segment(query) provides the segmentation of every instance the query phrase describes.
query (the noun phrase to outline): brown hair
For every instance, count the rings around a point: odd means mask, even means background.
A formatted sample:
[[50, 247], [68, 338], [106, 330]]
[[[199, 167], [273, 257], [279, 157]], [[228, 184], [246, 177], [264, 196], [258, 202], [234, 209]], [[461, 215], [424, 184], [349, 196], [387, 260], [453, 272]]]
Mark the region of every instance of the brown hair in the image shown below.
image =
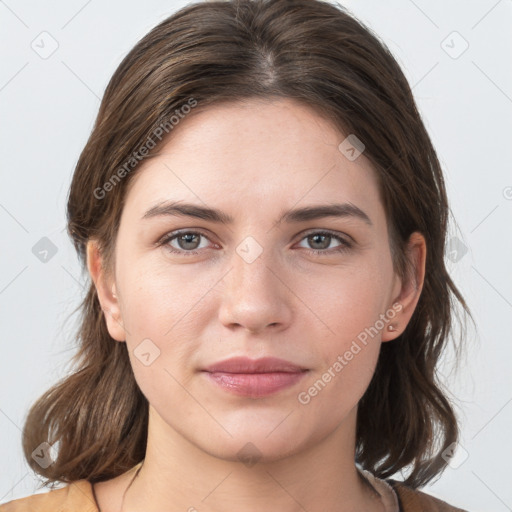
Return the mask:
[[[458, 440], [459, 430], [452, 406], [437, 379], [436, 366], [452, 331], [452, 319], [456, 298], [466, 314], [470, 311], [446, 270], [444, 256], [449, 211], [441, 167], [404, 74], [386, 46], [364, 25], [339, 6], [319, 0], [236, 0], [191, 3], [160, 23], [138, 42], [118, 67], [107, 86], [92, 133], [79, 158], [70, 187], [67, 210], [69, 233], [85, 270], [87, 241], [94, 238], [99, 242], [107, 273], [112, 272], [115, 242], [126, 191], [139, 161], [151, 157], [162, 144], [161, 131], [172, 134], [172, 125], [187, 112], [184, 105], [196, 103], [201, 109], [215, 103], [251, 99], [294, 98], [327, 118], [345, 135], [354, 134], [366, 145], [364, 154], [375, 168], [387, 217], [395, 271], [404, 278], [408, 270], [405, 245], [412, 232], [423, 233], [427, 246], [426, 272], [423, 291], [411, 320], [399, 338], [382, 346], [374, 377], [359, 404], [356, 437], [356, 462], [382, 479], [406, 468], [412, 469], [404, 483], [414, 488], [425, 485], [447, 467], [442, 451]], [[81, 313], [75, 371], [42, 395], [30, 410], [23, 430], [23, 449], [30, 467], [51, 482], [70, 482], [84, 478], [94, 483], [115, 477], [144, 459], [148, 419], [148, 402], [136, 384], [125, 344], [112, 340], [92, 281], [79, 309]], [[30, 455], [42, 441], [58, 445], [58, 458], [44, 469]]]

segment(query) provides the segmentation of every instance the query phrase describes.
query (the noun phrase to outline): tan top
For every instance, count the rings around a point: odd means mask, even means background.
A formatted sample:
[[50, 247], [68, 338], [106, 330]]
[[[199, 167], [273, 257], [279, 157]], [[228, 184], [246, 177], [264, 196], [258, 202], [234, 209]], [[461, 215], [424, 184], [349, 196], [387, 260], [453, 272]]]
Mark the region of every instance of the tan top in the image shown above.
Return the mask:
[[[93, 492], [91, 483], [87, 480], [83, 479], [45, 493], [35, 494], [22, 498], [16, 499], [0, 505], [0, 512], [99, 512]], [[454, 507], [434, 497], [417, 490], [409, 488], [394, 480], [382, 480], [377, 478], [368, 471], [362, 470], [363, 474], [382, 497], [386, 507], [386, 512], [469, 512], [462, 509]], [[141, 463], [135, 465], [136, 469]]]

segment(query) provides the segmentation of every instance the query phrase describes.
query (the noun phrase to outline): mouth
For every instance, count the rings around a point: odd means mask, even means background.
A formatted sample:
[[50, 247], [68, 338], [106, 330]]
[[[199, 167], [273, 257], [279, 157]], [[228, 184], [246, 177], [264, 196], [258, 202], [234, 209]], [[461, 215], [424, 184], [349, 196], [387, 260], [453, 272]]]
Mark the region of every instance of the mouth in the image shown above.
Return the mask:
[[216, 363], [202, 370], [208, 380], [223, 390], [236, 395], [254, 398], [264, 397], [273, 394], [297, 384], [310, 370], [286, 360], [269, 357], [255, 360], [244, 357], [237, 357]]

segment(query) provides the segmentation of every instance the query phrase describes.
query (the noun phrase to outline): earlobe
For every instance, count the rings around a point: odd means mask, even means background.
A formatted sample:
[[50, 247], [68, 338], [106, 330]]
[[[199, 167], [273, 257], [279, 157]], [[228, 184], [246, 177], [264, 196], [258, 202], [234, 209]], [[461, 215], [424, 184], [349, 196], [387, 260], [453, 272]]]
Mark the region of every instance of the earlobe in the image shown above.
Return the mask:
[[407, 255], [410, 270], [405, 279], [399, 280], [400, 284], [398, 292], [395, 296], [393, 302], [393, 307], [398, 304], [399, 306], [399, 311], [392, 321], [382, 332], [382, 342], [390, 341], [397, 338], [403, 333], [413, 314], [422, 292], [425, 274], [426, 256], [426, 244], [424, 236], [418, 232], [413, 232], [409, 239], [407, 249]]
[[108, 279], [105, 274], [103, 267], [101, 253], [95, 240], [89, 240], [87, 243], [87, 265], [89, 273], [95, 285], [97, 294], [105, 319], [108, 331], [112, 338], [118, 341], [126, 341], [126, 336], [121, 314], [115, 283]]
[[395, 302], [392, 307], [388, 309], [385, 316], [389, 319], [387, 324], [382, 331], [381, 340], [383, 342], [391, 341], [395, 339], [402, 333], [405, 328], [406, 323], [403, 318], [400, 314], [403, 308], [402, 304], [398, 302]]

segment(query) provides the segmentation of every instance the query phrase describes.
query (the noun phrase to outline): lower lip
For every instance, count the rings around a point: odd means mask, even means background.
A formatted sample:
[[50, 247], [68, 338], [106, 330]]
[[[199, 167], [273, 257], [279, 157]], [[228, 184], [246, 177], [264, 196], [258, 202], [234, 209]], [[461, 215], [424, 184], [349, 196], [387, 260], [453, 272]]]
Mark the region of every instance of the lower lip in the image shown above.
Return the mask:
[[255, 398], [267, 396], [292, 386], [301, 380], [308, 371], [300, 372], [283, 372], [263, 373], [241, 374], [217, 372], [206, 372], [207, 377], [222, 388], [227, 391], [240, 396]]

